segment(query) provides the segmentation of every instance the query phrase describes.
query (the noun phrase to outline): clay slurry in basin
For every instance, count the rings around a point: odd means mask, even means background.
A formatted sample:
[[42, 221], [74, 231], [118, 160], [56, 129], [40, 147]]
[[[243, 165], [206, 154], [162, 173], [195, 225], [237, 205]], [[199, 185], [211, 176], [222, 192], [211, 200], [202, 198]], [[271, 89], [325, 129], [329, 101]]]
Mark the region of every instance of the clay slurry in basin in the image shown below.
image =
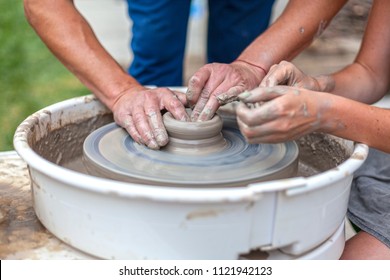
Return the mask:
[[85, 139], [83, 162], [89, 174], [121, 181], [146, 184], [179, 187], [229, 187], [244, 186], [250, 183], [285, 178], [295, 176], [297, 171], [298, 155], [298, 148], [295, 142], [291, 142], [276, 144], [248, 144], [240, 132], [234, 120], [230, 119], [222, 119], [217, 114], [212, 120], [204, 122], [184, 122], [173, 119], [169, 112], [162, 116], [170, 138], [168, 145], [160, 150], [152, 150], [133, 141], [126, 131], [114, 123], [109, 124], [94, 131]]

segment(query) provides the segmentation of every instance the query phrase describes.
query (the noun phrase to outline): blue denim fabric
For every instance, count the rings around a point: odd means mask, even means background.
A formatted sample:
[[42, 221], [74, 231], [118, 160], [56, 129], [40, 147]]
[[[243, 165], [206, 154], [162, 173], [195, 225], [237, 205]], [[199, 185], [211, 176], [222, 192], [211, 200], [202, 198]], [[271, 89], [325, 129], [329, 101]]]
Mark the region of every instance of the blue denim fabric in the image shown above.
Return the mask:
[[[187, 27], [191, 4], [191, 0], [128, 0], [128, 11], [133, 23], [131, 47], [134, 54], [134, 58], [128, 72], [143, 85], [170, 86], [180, 86], [183, 82], [183, 62], [187, 32]], [[244, 0], [240, 1], [234, 0], [209, 0], [209, 18], [207, 52], [208, 62], [230, 63], [260, 34], [268, 27], [274, 0]]]
[[362, 230], [370, 234], [390, 247], [390, 154], [385, 153], [371, 148], [367, 159], [355, 174], [352, 184], [347, 216], [350, 220]]

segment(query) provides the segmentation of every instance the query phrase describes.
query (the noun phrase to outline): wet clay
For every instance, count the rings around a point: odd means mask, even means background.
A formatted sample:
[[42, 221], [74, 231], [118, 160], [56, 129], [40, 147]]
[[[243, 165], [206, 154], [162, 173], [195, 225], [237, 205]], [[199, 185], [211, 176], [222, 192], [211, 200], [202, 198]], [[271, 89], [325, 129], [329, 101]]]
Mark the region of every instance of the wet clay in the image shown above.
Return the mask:
[[162, 149], [172, 154], [176, 154], [189, 155], [193, 154], [202, 155], [220, 152], [225, 148], [227, 144], [221, 132], [223, 125], [222, 119], [219, 115], [215, 115], [211, 120], [200, 122], [185, 122], [174, 119], [171, 113], [167, 112], [163, 117], [164, 124], [169, 136], [169, 143], [164, 147]]
[[336, 167], [343, 162], [352, 154], [353, 150], [353, 142], [329, 135], [321, 133], [313, 133], [303, 137], [297, 141], [300, 151], [300, 161], [301, 165], [311, 168], [313, 170], [317, 170], [317, 172], [322, 172]]
[[84, 164], [89, 174], [96, 176], [122, 181], [150, 185], [159, 185], [175, 187], [241, 187], [252, 183], [292, 177], [296, 175], [298, 160], [298, 146], [293, 142], [274, 144], [249, 144], [241, 134], [235, 121], [222, 119], [217, 115], [209, 121], [199, 122], [187, 122], [175, 120], [169, 112], [163, 118], [169, 137], [169, 144], [160, 150], [152, 150], [135, 142], [126, 131], [113, 123], [102, 127], [90, 134], [84, 142]]
[[47, 133], [38, 141], [32, 138], [28, 139], [30, 147], [37, 153], [44, 158], [58, 165], [63, 165], [73, 161], [81, 156], [83, 152], [83, 143], [85, 139], [91, 132], [104, 125], [113, 121], [113, 117], [112, 114], [104, 114], [78, 122], [62, 126], [60, 129], [51, 130], [50, 127], [47, 127]]
[[[82, 157], [83, 151], [82, 144], [87, 136], [96, 129], [113, 121], [112, 115], [98, 115], [97, 117], [86, 119], [82, 122], [75, 124], [64, 125], [63, 127], [48, 132], [42, 139], [31, 141], [31, 147], [40, 155], [44, 158], [52, 162], [81, 173], [88, 174], [82, 162]], [[319, 133], [314, 133], [303, 137], [296, 141], [299, 147], [299, 160], [297, 176], [308, 177], [336, 167], [347, 159], [352, 153], [353, 143], [342, 139], [325, 134]], [[224, 118], [229, 118], [230, 114], [224, 114]]]

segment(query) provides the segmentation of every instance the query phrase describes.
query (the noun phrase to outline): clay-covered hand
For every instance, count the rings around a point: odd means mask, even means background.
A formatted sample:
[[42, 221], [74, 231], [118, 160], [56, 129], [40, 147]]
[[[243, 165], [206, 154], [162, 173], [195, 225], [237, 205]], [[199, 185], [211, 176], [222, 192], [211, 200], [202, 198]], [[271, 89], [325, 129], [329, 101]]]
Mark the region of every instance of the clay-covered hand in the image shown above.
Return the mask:
[[136, 89], [125, 91], [117, 98], [112, 108], [115, 122], [119, 125], [126, 129], [133, 139], [137, 142], [145, 145], [152, 149], [158, 149], [166, 145], [169, 140], [162, 118], [161, 110], [165, 109], [171, 113], [176, 120], [189, 121], [190, 119], [185, 109], [186, 99], [186, 94], [165, 88], [158, 88], [150, 89], [142, 87]]
[[278, 143], [296, 139], [308, 133], [316, 131], [325, 131], [339, 125], [336, 121], [329, 120], [326, 113], [331, 105], [327, 98], [330, 94], [319, 92], [315, 92], [301, 88], [281, 86], [275, 87], [259, 87], [251, 91], [245, 92], [239, 95], [239, 99], [243, 102], [237, 107], [237, 119], [240, 130], [249, 143]]
[[316, 91], [320, 91], [319, 82], [313, 77], [307, 75], [299, 69], [293, 64], [287, 61], [283, 61], [278, 64], [272, 66], [269, 71], [260, 84], [261, 87], [271, 87], [279, 85], [285, 85], [289, 86], [300, 87]]
[[232, 101], [237, 100], [237, 96], [244, 91], [252, 89], [259, 85], [265, 74], [264, 70], [244, 62], [240, 61], [236, 61], [230, 64], [212, 63], [202, 67], [190, 78], [187, 93], [187, 97], [189, 104], [193, 109], [191, 116], [191, 121], [204, 121], [212, 118], [220, 105], [223, 105]]

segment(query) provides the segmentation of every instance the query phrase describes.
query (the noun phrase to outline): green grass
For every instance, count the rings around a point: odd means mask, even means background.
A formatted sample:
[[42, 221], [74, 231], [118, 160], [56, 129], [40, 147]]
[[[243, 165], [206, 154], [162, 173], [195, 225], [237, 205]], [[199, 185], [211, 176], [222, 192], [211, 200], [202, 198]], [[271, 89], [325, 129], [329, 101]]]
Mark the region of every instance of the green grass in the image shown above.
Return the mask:
[[13, 150], [13, 137], [16, 127], [27, 117], [31, 114], [51, 104], [70, 98], [90, 93], [49, 51], [26, 21], [24, 14], [22, 1], [10, 0], [0, 0], [0, 8], [1, 12], [0, 21], [0, 130], [0, 151]]

